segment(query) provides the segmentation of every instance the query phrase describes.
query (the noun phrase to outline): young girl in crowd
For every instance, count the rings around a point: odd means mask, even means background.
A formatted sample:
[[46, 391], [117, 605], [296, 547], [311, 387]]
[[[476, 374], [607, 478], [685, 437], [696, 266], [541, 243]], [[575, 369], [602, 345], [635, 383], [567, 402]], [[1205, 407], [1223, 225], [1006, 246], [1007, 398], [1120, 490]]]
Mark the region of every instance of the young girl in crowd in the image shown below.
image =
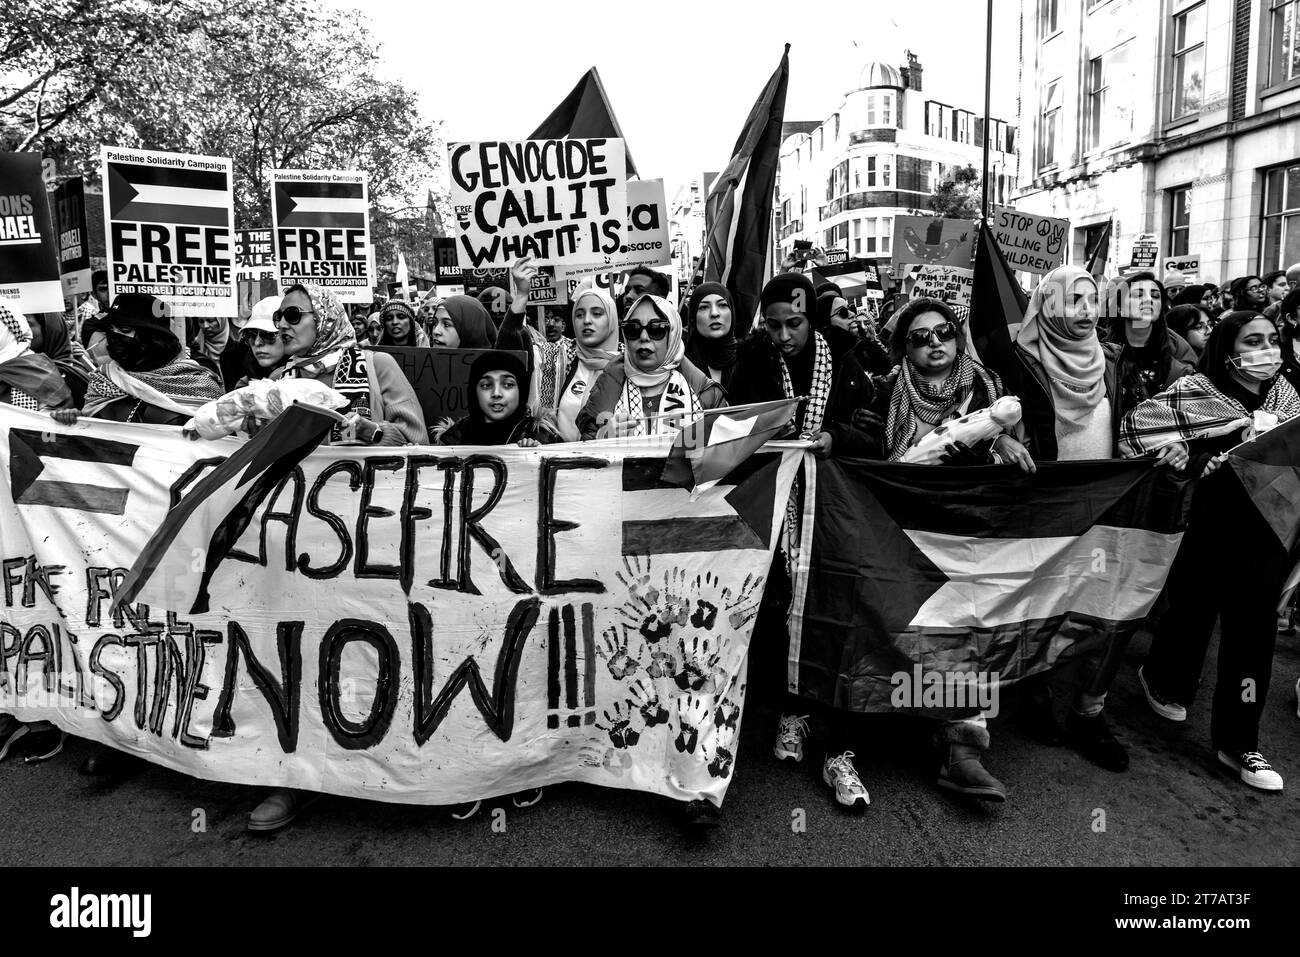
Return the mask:
[[496, 445], [517, 444], [522, 447], [532, 447], [561, 441], [551, 422], [543, 421], [528, 404], [530, 389], [529, 374], [525, 364], [514, 352], [490, 351], [477, 356], [472, 365], [469, 379], [471, 392], [471, 412], [442, 433], [438, 441], [442, 445]]
[[[245, 375], [239, 380], [239, 387], [247, 386], [250, 382], [271, 377], [272, 373], [287, 361], [284, 341], [273, 319], [274, 307], [269, 314], [263, 314], [260, 302], [241, 330], [241, 338], [250, 355], [245, 367]], [[273, 297], [276, 306], [279, 302], [278, 297]]]
[[676, 429], [702, 409], [718, 408], [727, 402], [722, 388], [685, 358], [681, 317], [665, 299], [647, 293], [635, 300], [621, 328], [626, 349], [621, 359], [611, 361], [595, 381], [577, 420], [578, 433], [585, 439], [650, 434]]
[[1138, 674], [1151, 709], [1168, 720], [1184, 721], [1195, 692], [1216, 620], [1221, 624], [1216, 686], [1212, 704], [1211, 739], [1219, 760], [1249, 785], [1264, 790], [1282, 790], [1283, 780], [1259, 751], [1259, 722], [1269, 690], [1277, 628], [1275, 606], [1294, 561], [1253, 503], [1234, 470], [1222, 467], [1227, 451], [1246, 438], [1247, 422], [1258, 412], [1272, 413], [1280, 424], [1300, 414], [1300, 397], [1282, 370], [1278, 330], [1257, 311], [1236, 311], [1223, 318], [1209, 337], [1199, 374], [1189, 375], [1132, 411], [1123, 423], [1121, 450], [1126, 457], [1152, 453], [1202, 478], [1195, 491], [1184, 536], [1166, 586], [1170, 606], [1156, 629], [1149, 656]]

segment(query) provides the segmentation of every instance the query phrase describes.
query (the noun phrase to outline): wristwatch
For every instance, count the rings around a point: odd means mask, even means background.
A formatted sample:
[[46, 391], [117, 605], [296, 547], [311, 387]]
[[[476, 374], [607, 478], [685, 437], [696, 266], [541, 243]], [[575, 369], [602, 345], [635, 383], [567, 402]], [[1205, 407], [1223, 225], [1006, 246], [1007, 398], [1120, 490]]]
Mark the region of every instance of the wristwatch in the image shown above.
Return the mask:
[[372, 445], [380, 445], [383, 437], [383, 426], [377, 426], [371, 438], [370, 443]]

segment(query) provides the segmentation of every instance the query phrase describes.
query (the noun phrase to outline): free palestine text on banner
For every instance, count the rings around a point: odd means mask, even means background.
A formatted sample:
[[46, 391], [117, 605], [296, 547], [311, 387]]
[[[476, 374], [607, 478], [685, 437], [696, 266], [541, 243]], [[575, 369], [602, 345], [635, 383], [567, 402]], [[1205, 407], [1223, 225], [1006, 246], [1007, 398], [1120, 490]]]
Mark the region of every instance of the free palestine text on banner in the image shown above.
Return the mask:
[[788, 690], [839, 707], [861, 712], [893, 712], [894, 677], [917, 669], [943, 675], [995, 676], [1002, 687], [1095, 650], [1120, 649], [1154, 605], [1181, 540], [1190, 483], [1144, 459], [1040, 464], [1032, 477], [1013, 466], [950, 467], [842, 460], [819, 461], [805, 494], [804, 539], [794, 580]]
[[360, 171], [316, 170], [271, 170], [272, 215], [275, 226], [274, 256], [281, 291], [297, 284], [315, 284], [326, 288], [344, 302], [368, 302], [372, 300], [375, 277], [369, 238], [367, 173]]
[[62, 285], [59, 274], [56, 236], [41, 172], [41, 157], [37, 153], [0, 153], [0, 301], [18, 313], [60, 312], [64, 309]]
[[509, 265], [520, 256], [531, 255], [538, 265], [577, 264], [613, 264], [626, 242], [628, 202], [624, 141], [620, 139], [564, 139], [450, 144], [451, 199], [456, 219], [458, 260], [462, 269]]
[[237, 310], [234, 258], [233, 172], [231, 158], [148, 151], [106, 146], [101, 148], [105, 227], [110, 300], [124, 293], [153, 294], [167, 303], [178, 316], [236, 316]]
[[[175, 428], [83, 421], [67, 428], [38, 413], [0, 410], [0, 598], [0, 710], [24, 720], [50, 719], [66, 730], [199, 777], [409, 803], [451, 804], [570, 780], [720, 802], [730, 781], [743, 707], [748, 643], [801, 448], [758, 452], [703, 494], [669, 486], [660, 477], [672, 436], [521, 449], [323, 447], [313, 452], [250, 513], [251, 521], [208, 581], [209, 612], [190, 614], [194, 585], [211, 545], [203, 505], [177, 535], [136, 601], [113, 614], [114, 594], [174, 502], [241, 445], [241, 440], [189, 441]], [[179, 607], [160, 608], [159, 593]]]

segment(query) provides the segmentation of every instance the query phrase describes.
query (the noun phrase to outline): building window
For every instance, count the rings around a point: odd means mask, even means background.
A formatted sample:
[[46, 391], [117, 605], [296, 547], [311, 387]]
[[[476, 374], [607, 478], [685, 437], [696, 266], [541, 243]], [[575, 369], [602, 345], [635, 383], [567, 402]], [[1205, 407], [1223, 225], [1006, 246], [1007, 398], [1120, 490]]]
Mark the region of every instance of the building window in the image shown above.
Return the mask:
[[879, 242], [879, 247], [882, 255], [886, 255], [890, 253], [891, 249], [892, 217], [883, 217], [880, 219]]
[[1040, 40], [1044, 40], [1059, 32], [1058, 20], [1059, 8], [1059, 0], [1038, 0], [1038, 20]]
[[893, 99], [892, 94], [886, 93], [881, 96], [881, 102], [882, 124], [886, 126], [892, 126], [892, 103]]
[[890, 188], [892, 184], [892, 156], [888, 155], [879, 156], [880, 164], [881, 187]]
[[1263, 215], [1261, 238], [1260, 272], [1287, 268], [1300, 260], [1300, 161], [1284, 167], [1269, 170], [1265, 173]]
[[862, 243], [861, 230], [862, 222], [859, 218], [852, 221], [853, 253], [856, 258], [862, 255]]
[[1132, 72], [1129, 46], [1127, 42], [1090, 61], [1088, 72], [1088, 86], [1086, 148], [1090, 150], [1111, 146], [1130, 137], [1132, 130]]
[[1170, 191], [1170, 217], [1169, 256], [1186, 256], [1189, 249], [1191, 187], [1184, 187]]
[[1056, 146], [1062, 101], [1062, 80], [1058, 78], [1047, 83], [1043, 98], [1040, 123], [1040, 168], [1056, 164]]
[[838, 142], [840, 131], [840, 115], [837, 113], [833, 115], [833, 130], [834, 140]]
[[1204, 102], [1206, 45], [1206, 5], [1202, 3], [1174, 17], [1174, 72], [1172, 118], [1176, 119], [1199, 112]]
[[877, 219], [873, 217], [864, 219], [864, 229], [866, 236], [866, 253], [871, 254], [877, 252], [876, 242]]
[[867, 125], [872, 126], [876, 125], [876, 119], [877, 115], [876, 106], [876, 98], [875, 94], [868, 94], [866, 98], [867, 106]]
[[1275, 85], [1300, 77], [1300, 46], [1297, 35], [1300, 31], [1300, 3], [1295, 0], [1271, 0], [1271, 50], [1269, 76], [1269, 85]]

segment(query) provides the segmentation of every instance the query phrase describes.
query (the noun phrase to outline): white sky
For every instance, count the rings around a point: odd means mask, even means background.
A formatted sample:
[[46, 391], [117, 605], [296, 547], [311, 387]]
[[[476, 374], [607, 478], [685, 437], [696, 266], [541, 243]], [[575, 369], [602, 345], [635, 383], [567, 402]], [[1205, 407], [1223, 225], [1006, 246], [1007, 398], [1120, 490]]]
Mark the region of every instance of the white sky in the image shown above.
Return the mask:
[[[664, 177], [670, 201], [677, 187], [706, 169], [723, 168], [750, 107], [779, 62], [784, 42], [792, 43], [786, 120], [823, 120], [835, 110], [867, 61], [881, 59], [898, 67], [910, 47], [924, 65], [924, 92], [952, 105], [983, 112], [985, 4], [977, 0], [775, 2], [771, 0], [667, 0], [646, 4], [577, 1], [558, 4], [505, 0], [477, 4], [399, 0], [330, 0], [366, 12], [383, 47], [384, 71], [418, 93], [427, 119], [442, 121], [445, 141], [525, 138], [589, 69], [596, 65], [642, 178]], [[1019, 0], [994, 0], [993, 115], [1016, 123]]]

